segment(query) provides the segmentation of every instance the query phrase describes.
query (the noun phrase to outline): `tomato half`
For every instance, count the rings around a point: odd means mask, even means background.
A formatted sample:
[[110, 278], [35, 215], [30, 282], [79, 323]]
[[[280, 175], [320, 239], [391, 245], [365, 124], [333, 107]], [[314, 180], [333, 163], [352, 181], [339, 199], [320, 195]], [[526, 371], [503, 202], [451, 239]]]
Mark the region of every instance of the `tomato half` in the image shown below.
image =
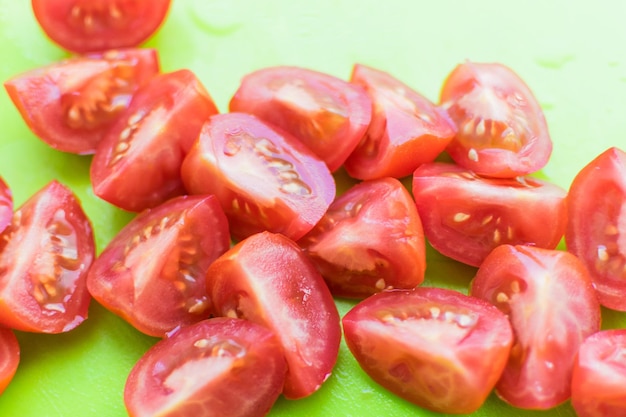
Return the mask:
[[244, 318], [266, 326], [275, 332], [282, 346], [287, 360], [288, 368], [283, 394], [292, 399], [305, 397], [318, 390], [324, 381], [330, 376], [337, 359], [341, 337], [340, 318], [332, 296], [323, 279], [312, 263], [294, 242], [281, 234], [262, 232], [240, 242], [219, 258], [210, 266], [207, 275], [207, 287], [209, 295], [213, 302], [216, 315], [221, 316]]
[[16, 210], [11, 223], [0, 236], [0, 323], [7, 327], [25, 331], [49, 333], [67, 332], [86, 320], [90, 298], [86, 286], [86, 276], [95, 255], [95, 244], [91, 224], [71, 190], [57, 181], [53, 181], [32, 196]]
[[73, 57], [17, 75], [4, 83], [5, 88], [29, 128], [43, 141], [55, 149], [61, 151], [79, 154], [92, 154], [107, 130], [128, 106], [134, 92], [159, 72], [159, 64], [156, 49], [126, 49], [98, 54]]
[[374, 293], [395, 288], [413, 288], [422, 283], [426, 266], [424, 233], [415, 204], [410, 194], [400, 181], [394, 178], [383, 178], [358, 183], [344, 193], [333, 202], [324, 216], [311, 231], [298, 242], [320, 271], [334, 295], [357, 298], [364, 298]]
[[122, 317], [140, 331], [153, 336], [162, 337], [175, 328], [193, 323], [209, 317], [211, 302], [206, 292], [205, 275], [210, 263], [230, 248], [230, 241], [227, 220], [215, 196], [181, 196], [168, 201], [152, 209], [146, 210], [130, 221], [112, 240], [93, 263], [87, 279], [87, 286], [92, 296], [106, 308]]
[[571, 380], [575, 357], [581, 344], [586, 338], [600, 329], [601, 311], [588, 271], [580, 260], [568, 252], [525, 246], [502, 245], [494, 250], [483, 262], [471, 284], [470, 294], [490, 302], [508, 315], [513, 327], [515, 338], [507, 365], [496, 387], [497, 394], [506, 401], [516, 407], [528, 409], [549, 409], [567, 400], [571, 393]]
[[471, 413], [481, 406], [494, 387], [506, 363], [513, 338], [511, 327], [505, 315], [492, 305], [482, 300], [447, 289], [420, 287], [413, 290], [400, 290], [376, 294], [360, 302], [345, 315], [342, 322], [347, 345], [364, 371], [375, 381], [395, 394], [424, 408], [443, 413]]
[[482, 63], [466, 62], [457, 66], [448, 76], [444, 82], [440, 96], [440, 102], [455, 122], [458, 129], [457, 134], [447, 148], [449, 155], [459, 164], [481, 175], [497, 177], [513, 177], [532, 173], [542, 168], [547, 162], [552, 151], [552, 142], [542, 108], [526, 83], [511, 69], [500, 63]]
[[456, 127], [445, 111], [417, 92], [388, 73], [358, 63], [353, 69], [351, 83], [363, 86], [373, 102], [373, 111], [371, 123], [364, 137], [345, 162], [344, 167], [352, 177], [360, 179], [371, 179], [389, 176], [399, 178], [409, 175], [422, 163], [431, 162], [445, 149], [456, 133]]
[[12, 191], [6, 182], [0, 176], [0, 233], [10, 224], [13, 214], [14, 205]]
[[164, 21], [170, 6], [171, 0], [32, 0], [32, 7], [35, 17], [43, 30], [50, 39], [66, 50], [79, 53], [103, 51], [111, 49], [138, 46], [155, 32]]
[[326, 165], [300, 142], [287, 133], [279, 131], [251, 115], [240, 113], [228, 113], [214, 116], [204, 125], [198, 139], [184, 161], [181, 169], [183, 181], [188, 192], [192, 194], [213, 194], [218, 197], [229, 220], [231, 233], [237, 241], [260, 231], [280, 232], [295, 240], [307, 233], [318, 222], [334, 199], [336, 190], [334, 180]]
[[281, 392], [285, 377], [286, 365], [279, 341], [269, 329], [249, 321], [231, 318], [213, 318], [182, 328], [168, 338], [158, 342], [139, 360], [129, 374], [124, 391], [125, 404], [130, 417], [212, 417], [216, 416], [243, 417], [261, 417], [267, 414]]
[[230, 111], [254, 114], [263, 120], [284, 129], [299, 139], [326, 163], [331, 172], [336, 171], [343, 163], [363, 137], [371, 119], [372, 107], [371, 99], [361, 87], [328, 74], [298, 67], [279, 66], [262, 69], [251, 73], [244, 77], [240, 86], [232, 98], [229, 105]]
[[480, 177], [470, 171], [453, 164], [435, 162], [423, 165], [414, 172], [412, 190], [423, 225], [426, 237], [431, 245], [444, 255], [473, 266], [479, 266], [485, 257], [496, 247], [502, 244], [523, 244], [552, 249], [556, 248], [564, 233], [567, 220], [566, 191], [558, 186], [529, 176], [509, 179], [493, 179]]
[[177, 71], [158, 75], [136, 92], [126, 112], [111, 128], [100, 143], [92, 161], [90, 173], [95, 195], [125, 210], [137, 212], [157, 205], [175, 196], [185, 194], [180, 172], [182, 161], [196, 139], [203, 123], [218, 111], [211, 97], [194, 73], [188, 70]]
[[17, 370], [20, 359], [20, 348], [18, 340], [12, 330], [7, 328], [0, 328], [0, 395], [2, 394], [12, 380]]
[[603, 152], [591, 161], [576, 175], [571, 184], [568, 195], [568, 207], [569, 219], [565, 235], [567, 249], [581, 258], [590, 271], [601, 303], [607, 307], [618, 310], [626, 311], [626, 152], [614, 147]]

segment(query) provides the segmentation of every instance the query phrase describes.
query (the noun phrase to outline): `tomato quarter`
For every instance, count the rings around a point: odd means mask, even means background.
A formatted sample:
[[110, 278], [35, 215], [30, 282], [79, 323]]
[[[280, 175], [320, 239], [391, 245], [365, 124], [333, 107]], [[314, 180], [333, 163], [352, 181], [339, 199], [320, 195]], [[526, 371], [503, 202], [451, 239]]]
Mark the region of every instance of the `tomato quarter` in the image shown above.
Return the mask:
[[10, 224], [12, 219], [14, 206], [12, 190], [4, 180], [0, 176], [0, 233]]
[[0, 328], [0, 395], [2, 394], [12, 380], [17, 370], [20, 360], [20, 348], [18, 340], [12, 330], [7, 328]]

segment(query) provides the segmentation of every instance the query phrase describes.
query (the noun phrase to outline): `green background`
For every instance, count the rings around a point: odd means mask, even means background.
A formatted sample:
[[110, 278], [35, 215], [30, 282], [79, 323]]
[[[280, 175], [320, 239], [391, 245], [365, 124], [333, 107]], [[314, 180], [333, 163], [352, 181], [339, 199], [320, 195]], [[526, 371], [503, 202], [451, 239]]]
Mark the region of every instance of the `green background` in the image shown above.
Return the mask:
[[[501, 62], [511, 67], [527, 82], [544, 108], [555, 146], [553, 156], [540, 175], [566, 188], [578, 170], [608, 146], [626, 147], [626, 29], [623, 24], [626, 1], [573, 2], [569, 0], [508, 2], [500, 0], [461, 1], [327, 0], [304, 1], [274, 0], [175, 0], [165, 25], [146, 45], [159, 48], [163, 70], [168, 71], [187, 67], [197, 74], [223, 111], [244, 74], [267, 65], [286, 64], [304, 66], [346, 78], [357, 61], [389, 72], [435, 101], [443, 80], [456, 64], [465, 60]], [[0, 416], [57, 417], [75, 416], [126, 417], [121, 397], [126, 376], [133, 364], [155, 340], [142, 335], [93, 302], [88, 320], [75, 331], [62, 335], [18, 334], [23, 353], [16, 377], [0, 399]], [[80, 198], [95, 228], [99, 250], [132, 217], [93, 197], [88, 178], [90, 158], [54, 152], [31, 134], [4, 92], [0, 96], [0, 174], [12, 188], [17, 206], [54, 177], [72, 188]], [[335, 372], [319, 392], [306, 399], [295, 401], [279, 399], [270, 416], [436, 416], [386, 393], [363, 374], [343, 345]], [[47, 40], [34, 21], [28, 0], [0, 0], [0, 79], [64, 58], [65, 53]], [[446, 259], [429, 249], [426, 283], [465, 290], [475, 270]], [[493, 395], [474, 416], [575, 416], [569, 403], [544, 413], [512, 409]], [[604, 311], [605, 328], [626, 324], [623, 314]], [[351, 304], [338, 301], [342, 315]]]

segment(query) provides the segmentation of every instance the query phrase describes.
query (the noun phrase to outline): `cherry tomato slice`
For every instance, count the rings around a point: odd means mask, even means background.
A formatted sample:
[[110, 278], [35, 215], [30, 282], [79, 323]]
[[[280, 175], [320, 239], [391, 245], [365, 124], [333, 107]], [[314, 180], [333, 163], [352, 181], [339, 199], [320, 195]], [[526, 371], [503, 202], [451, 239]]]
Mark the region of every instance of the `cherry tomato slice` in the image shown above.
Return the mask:
[[0, 176], [0, 233], [5, 230], [7, 226], [11, 223], [13, 212], [14, 204], [12, 191], [6, 182]]
[[139, 360], [129, 374], [124, 391], [125, 404], [130, 417], [179, 417], [183, 416], [206, 417], [218, 416], [241, 417], [261, 417], [266, 415], [280, 394], [285, 379], [286, 363], [278, 340], [269, 329], [249, 321], [231, 318], [214, 318], [184, 327], [169, 337], [158, 342]]
[[581, 258], [590, 271], [601, 303], [607, 307], [626, 312], [626, 152], [614, 147], [603, 152], [587, 164], [575, 177], [570, 186], [568, 197], [568, 211], [569, 219], [565, 235], [567, 249]]
[[460, 165], [482, 175], [496, 177], [513, 177], [532, 173], [545, 166], [552, 151], [552, 144], [544, 114], [540, 105], [530, 89], [520, 77], [509, 68], [499, 63], [482, 63], [466, 62], [457, 66], [444, 81], [439, 100], [457, 125], [458, 133], [446, 149], [449, 155]]
[[445, 111], [417, 92], [388, 73], [358, 63], [353, 69], [351, 82], [363, 86], [373, 102], [373, 111], [371, 123], [364, 137], [345, 162], [344, 167], [352, 177], [360, 179], [374, 179], [388, 176], [399, 178], [409, 175], [422, 163], [431, 162], [444, 151], [456, 133], [456, 127]]
[[332, 173], [341, 166], [363, 137], [371, 119], [372, 105], [370, 98], [361, 87], [328, 74], [298, 67], [279, 66], [267, 68], [253, 72], [244, 77], [240, 86], [231, 100], [229, 107], [230, 111], [254, 114], [261, 119], [285, 130], [299, 139], [326, 163]]
[[87, 316], [90, 297], [86, 287], [86, 276], [95, 255], [95, 243], [91, 225], [72, 191], [57, 181], [52, 181], [26, 201], [15, 213], [10, 224], [1, 235], [0, 242], [0, 323], [7, 327], [30, 332], [57, 333], [69, 331], [84, 321]]
[[20, 348], [18, 340], [12, 330], [7, 328], [0, 328], [0, 395], [3, 393], [15, 375], [20, 359]]
[[35, 17], [43, 30], [50, 39], [66, 50], [79, 53], [105, 51], [111, 49], [138, 46], [152, 35], [164, 22], [172, 0], [32, 0], [32, 7]]
[[312, 263], [294, 242], [281, 234], [262, 232], [240, 242], [219, 258], [210, 266], [207, 275], [207, 287], [209, 295], [213, 302], [216, 315], [221, 316], [244, 318], [266, 326], [275, 332], [283, 348], [288, 368], [283, 394], [290, 399], [302, 398], [315, 392], [330, 375], [337, 359], [341, 337], [340, 318], [332, 296], [323, 279]]
[[78, 154], [92, 154], [110, 126], [126, 110], [135, 91], [158, 73], [159, 65], [156, 51], [152, 49], [127, 49], [97, 54], [73, 57], [20, 74], [4, 83], [5, 88], [29, 128], [43, 141], [53, 148], [61, 151]]
[[87, 286], [92, 296], [106, 308], [122, 317], [140, 331], [153, 336], [161, 337], [178, 327], [191, 324], [209, 317], [211, 305], [206, 291], [205, 276], [209, 264], [230, 248], [230, 241], [227, 220], [215, 196], [180, 196], [139, 214], [118, 233], [93, 263], [87, 279]]
[[584, 339], [600, 330], [601, 312], [589, 274], [583, 263], [571, 253], [527, 246], [502, 245], [492, 251], [480, 267], [471, 284], [470, 294], [488, 301], [495, 305], [507, 315], [511, 321], [515, 337], [508, 362], [496, 387], [497, 395], [514, 406], [526, 409], [549, 409], [567, 400], [571, 393], [571, 381], [575, 355]]

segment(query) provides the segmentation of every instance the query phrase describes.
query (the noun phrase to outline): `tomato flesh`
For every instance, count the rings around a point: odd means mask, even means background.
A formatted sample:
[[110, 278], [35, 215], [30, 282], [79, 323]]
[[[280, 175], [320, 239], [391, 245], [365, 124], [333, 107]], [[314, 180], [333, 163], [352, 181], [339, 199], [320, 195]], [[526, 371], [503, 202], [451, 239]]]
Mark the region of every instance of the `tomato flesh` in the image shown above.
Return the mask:
[[12, 380], [17, 370], [20, 359], [20, 348], [18, 340], [12, 330], [7, 328], [0, 328], [0, 395], [3, 393]]
[[0, 176], [0, 234], [10, 224], [12, 219], [14, 206], [12, 190], [4, 180]]

